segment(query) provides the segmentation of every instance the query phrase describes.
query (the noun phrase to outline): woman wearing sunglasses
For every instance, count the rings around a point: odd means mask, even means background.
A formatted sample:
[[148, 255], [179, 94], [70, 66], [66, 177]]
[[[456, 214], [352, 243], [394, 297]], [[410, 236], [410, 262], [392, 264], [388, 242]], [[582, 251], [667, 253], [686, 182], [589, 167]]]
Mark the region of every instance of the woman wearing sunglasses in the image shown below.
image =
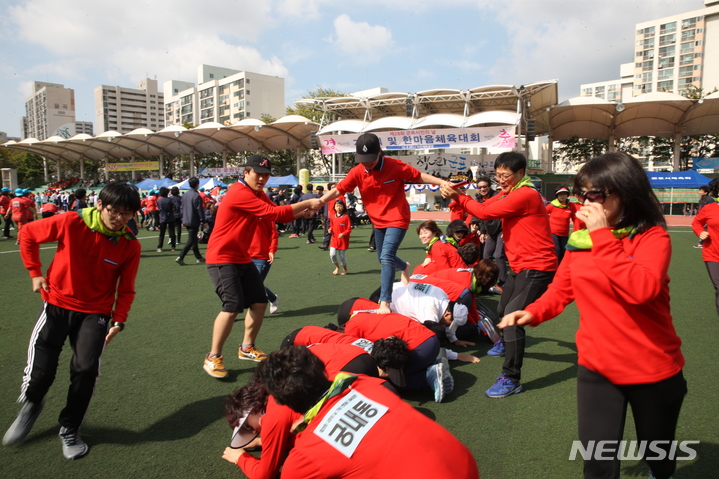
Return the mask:
[[576, 301], [580, 314], [580, 324], [576, 336], [579, 363], [577, 381], [579, 438], [585, 449], [602, 441], [612, 450], [602, 456], [613, 459], [597, 460], [596, 454], [584, 462], [584, 478], [619, 478], [620, 463], [617, 457], [623, 453], [621, 441], [625, 422], [627, 405], [631, 405], [638, 441], [645, 441], [645, 458], [654, 478], [670, 478], [675, 470], [675, 461], [670, 451], [686, 387], [682, 372], [684, 360], [670, 314], [668, 268], [671, 255], [671, 245], [662, 212], [642, 167], [636, 159], [622, 152], [613, 152], [591, 159], [575, 177], [576, 195], [583, 205], [577, 214], [586, 224], [587, 229], [574, 232], [570, 237], [566, 254], [552, 283], [542, 296], [524, 310], [506, 315], [498, 326], [527, 325], [535, 326], [560, 314], [569, 303]]

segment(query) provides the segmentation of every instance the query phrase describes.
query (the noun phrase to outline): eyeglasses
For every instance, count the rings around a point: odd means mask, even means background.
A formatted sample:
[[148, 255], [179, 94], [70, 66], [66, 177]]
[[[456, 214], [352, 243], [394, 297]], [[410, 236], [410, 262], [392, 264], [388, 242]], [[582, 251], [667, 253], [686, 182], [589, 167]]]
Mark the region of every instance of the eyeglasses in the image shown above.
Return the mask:
[[512, 177], [514, 174], [515, 173], [507, 174], [497, 174], [497, 172], [494, 176], [497, 181], [505, 181]]
[[593, 189], [594, 190], [576, 191], [576, 196], [580, 203], [584, 203], [587, 199], [588, 200], [593, 203], [603, 204], [605, 201], [607, 196], [611, 194], [611, 192], [607, 190], [603, 190]]
[[109, 216], [113, 218], [122, 217], [129, 220], [130, 219], [134, 216], [134, 212], [120, 211], [115, 209], [111, 207], [106, 207], [105, 210], [108, 214]]

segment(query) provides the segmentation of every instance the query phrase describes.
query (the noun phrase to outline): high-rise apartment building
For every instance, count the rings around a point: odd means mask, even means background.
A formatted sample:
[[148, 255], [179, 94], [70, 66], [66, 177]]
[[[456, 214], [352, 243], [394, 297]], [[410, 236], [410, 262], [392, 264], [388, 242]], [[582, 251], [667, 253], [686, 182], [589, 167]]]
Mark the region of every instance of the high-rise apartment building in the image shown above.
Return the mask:
[[35, 138], [42, 141], [52, 136], [59, 136], [65, 138], [70, 138], [76, 134], [75, 107], [74, 90], [65, 88], [60, 84], [41, 82], [32, 82], [33, 95], [26, 100], [26, 116], [21, 119], [21, 133], [23, 138]]
[[[710, 92], [719, 87], [719, 9], [719, 0], [704, 0], [705, 8], [636, 24], [635, 33], [634, 62], [621, 65], [621, 79], [581, 85], [581, 96], [591, 96], [619, 102], [632, 96], [659, 91], [678, 93], [692, 87], [701, 88], [706, 92]], [[631, 92], [627, 91], [627, 82], [631, 82]]]
[[158, 80], [146, 78], [139, 82], [136, 89], [102, 85], [95, 88], [94, 93], [94, 99], [96, 114], [96, 124], [99, 132], [112, 131], [117, 131], [124, 134], [138, 128], [145, 128], [155, 131], [161, 130], [165, 125], [163, 109], [164, 105], [164, 94], [158, 91]]
[[196, 125], [208, 122], [214, 122], [222, 124], [231, 124], [246, 118], [260, 119], [264, 114], [277, 118], [284, 116], [285, 106], [283, 78], [201, 64], [198, 68], [198, 85], [175, 80], [164, 82], [165, 103], [164, 110], [166, 125], [189, 123]]

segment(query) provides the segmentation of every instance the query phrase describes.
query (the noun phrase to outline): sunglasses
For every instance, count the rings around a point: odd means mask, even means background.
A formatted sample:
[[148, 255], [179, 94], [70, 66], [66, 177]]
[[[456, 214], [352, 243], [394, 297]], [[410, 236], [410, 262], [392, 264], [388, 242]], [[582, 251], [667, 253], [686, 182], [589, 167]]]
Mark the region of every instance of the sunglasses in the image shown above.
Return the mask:
[[595, 190], [575, 191], [576, 196], [580, 203], [584, 203], [587, 199], [588, 200], [593, 203], [597, 203], [601, 204], [605, 202], [606, 198], [611, 192], [607, 190], [603, 190], [593, 189]]

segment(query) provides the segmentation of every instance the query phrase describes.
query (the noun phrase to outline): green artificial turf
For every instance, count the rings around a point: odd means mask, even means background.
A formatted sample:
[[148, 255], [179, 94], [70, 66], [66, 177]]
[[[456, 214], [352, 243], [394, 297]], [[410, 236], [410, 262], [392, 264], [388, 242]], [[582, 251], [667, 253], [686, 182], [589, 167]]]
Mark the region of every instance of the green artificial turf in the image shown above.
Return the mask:
[[[126, 328], [106, 349], [96, 392], [81, 433], [91, 448], [90, 455], [76, 462], [62, 458], [56, 419], [63, 405], [68, 383], [69, 345], [63, 351], [56, 381], [48, 396], [46, 407], [24, 445], [0, 448], [0, 477], [7, 478], [225, 478], [243, 477], [238, 468], [220, 458], [232, 432], [222, 418], [224, 396], [250, 380], [256, 363], [237, 360], [235, 349], [243, 330], [238, 322], [224, 350], [230, 375], [226, 381], [210, 378], [202, 368], [203, 355], [209, 350], [212, 324], [220, 307], [204, 265], [195, 264], [190, 253], [185, 267], [175, 264], [176, 252], [155, 253], [157, 233], [141, 232], [143, 255], [137, 280], [137, 295]], [[443, 404], [434, 403], [429, 391], [408, 396], [411, 404], [449, 429], [473, 452], [483, 478], [581, 478], [582, 461], [568, 461], [571, 444], [577, 438], [575, 393], [576, 359], [574, 336], [579, 317], [573, 304], [562, 315], [536, 329], [529, 329], [523, 373], [524, 393], [504, 399], [489, 399], [483, 394], [501, 371], [502, 358], [488, 357], [489, 341], [464, 350], [480, 356], [480, 364], [452, 363], [456, 389]], [[674, 250], [670, 272], [673, 315], [687, 361], [684, 372], [689, 388], [678, 426], [678, 440], [699, 440], [697, 460], [679, 462], [676, 478], [715, 477], [719, 458], [719, 389], [717, 378], [719, 325], [712, 288], [693, 235], [688, 228], [673, 228], [671, 233]], [[333, 277], [328, 253], [300, 239], [283, 238], [266, 284], [280, 297], [280, 312], [266, 317], [257, 346], [268, 352], [277, 348], [285, 335], [304, 325], [323, 325], [334, 321], [338, 304], [351, 297], [368, 295], [379, 286], [379, 266], [376, 255], [366, 250], [371, 227], [363, 225], [353, 232], [347, 255], [350, 275]], [[27, 343], [42, 301], [30, 288], [30, 282], [13, 242], [0, 240], [0, 269], [2, 276], [0, 335], [0, 433], [11, 424], [20, 406], [15, 404], [26, 359]], [[414, 265], [422, 261], [423, 251], [411, 225], [399, 255]], [[622, 465], [622, 477], [648, 478], [647, 466], [629, 461]], [[45, 267], [50, 263], [54, 249], [49, 245], [41, 254]], [[630, 414], [624, 438], [636, 438]], [[482, 298], [494, 308], [498, 297]], [[85, 281], [93, 281], [93, 271], [86, 271]]]

